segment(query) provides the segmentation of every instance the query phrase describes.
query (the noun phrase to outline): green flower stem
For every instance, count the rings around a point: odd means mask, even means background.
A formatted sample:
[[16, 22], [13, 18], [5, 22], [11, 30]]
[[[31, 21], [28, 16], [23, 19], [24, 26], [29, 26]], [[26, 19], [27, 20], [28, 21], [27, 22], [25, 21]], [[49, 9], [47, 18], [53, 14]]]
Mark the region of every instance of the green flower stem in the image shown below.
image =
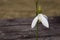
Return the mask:
[[38, 23], [37, 21], [36, 30], [36, 40], [38, 40]]
[[38, 7], [37, 9], [38, 5], [38, 0], [36, 0], [36, 17], [38, 14], [38, 10], [37, 12]]
[[[36, 28], [36, 40], [38, 40], [38, 23], [37, 21]], [[38, 0], [36, 0], [36, 17], [38, 14], [37, 8], [38, 6]]]
[[[42, 9], [41, 6], [38, 5], [38, 1], [40, 0], [36, 0], [36, 16], [41, 13], [42, 13]], [[36, 40], [38, 40], [38, 26], [39, 22], [38, 20], [36, 27]]]

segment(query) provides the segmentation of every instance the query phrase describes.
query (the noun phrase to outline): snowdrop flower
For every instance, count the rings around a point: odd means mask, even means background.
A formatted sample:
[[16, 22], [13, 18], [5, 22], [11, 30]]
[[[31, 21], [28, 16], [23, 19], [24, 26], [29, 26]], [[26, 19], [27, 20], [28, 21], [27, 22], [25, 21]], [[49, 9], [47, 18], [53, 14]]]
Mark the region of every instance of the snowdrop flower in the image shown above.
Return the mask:
[[41, 13], [42, 14], [38, 14], [33, 20], [31, 26], [31, 28], [34, 28], [36, 25], [39, 19], [39, 23], [40, 21], [45, 27], [49, 28], [48, 17], [45, 15]]

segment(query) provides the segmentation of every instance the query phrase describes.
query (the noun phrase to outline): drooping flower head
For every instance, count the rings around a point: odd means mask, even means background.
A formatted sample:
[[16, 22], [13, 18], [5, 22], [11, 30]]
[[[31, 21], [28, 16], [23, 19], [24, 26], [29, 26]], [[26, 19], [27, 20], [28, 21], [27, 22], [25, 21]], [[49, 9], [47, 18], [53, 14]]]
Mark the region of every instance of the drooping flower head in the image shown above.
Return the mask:
[[49, 28], [48, 17], [46, 15], [42, 14], [42, 10], [41, 6], [38, 6], [36, 12], [37, 12], [37, 16], [33, 19], [31, 26], [33, 29], [35, 27], [39, 19], [39, 23], [40, 21], [45, 27]]

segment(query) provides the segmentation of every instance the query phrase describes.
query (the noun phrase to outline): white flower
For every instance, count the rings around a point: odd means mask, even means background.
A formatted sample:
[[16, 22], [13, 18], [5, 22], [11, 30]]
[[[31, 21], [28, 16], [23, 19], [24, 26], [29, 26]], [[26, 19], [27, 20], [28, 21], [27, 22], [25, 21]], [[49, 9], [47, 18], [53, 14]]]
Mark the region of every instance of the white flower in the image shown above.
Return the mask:
[[49, 28], [48, 17], [47, 16], [42, 14], [38, 14], [33, 20], [31, 26], [33, 29], [35, 27], [39, 19], [39, 23], [40, 21], [45, 27]]

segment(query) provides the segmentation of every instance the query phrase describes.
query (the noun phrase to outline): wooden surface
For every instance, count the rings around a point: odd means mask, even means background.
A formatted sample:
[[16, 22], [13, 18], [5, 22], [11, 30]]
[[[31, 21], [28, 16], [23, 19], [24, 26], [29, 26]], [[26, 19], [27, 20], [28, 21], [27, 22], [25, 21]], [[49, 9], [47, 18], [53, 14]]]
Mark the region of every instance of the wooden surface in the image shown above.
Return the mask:
[[[29, 18], [25, 19], [21, 18], [18, 18], [14, 19], [0, 19], [0, 40], [36, 40], [36, 30], [35, 32], [36, 28], [32, 29], [31, 28], [31, 23], [33, 19], [34, 18]], [[45, 28], [40, 22], [39, 25], [38, 36], [39, 40], [52, 40], [50, 39], [55, 40], [60, 40], [60, 17], [49, 17], [49, 21], [50, 27], [49, 29]]]

